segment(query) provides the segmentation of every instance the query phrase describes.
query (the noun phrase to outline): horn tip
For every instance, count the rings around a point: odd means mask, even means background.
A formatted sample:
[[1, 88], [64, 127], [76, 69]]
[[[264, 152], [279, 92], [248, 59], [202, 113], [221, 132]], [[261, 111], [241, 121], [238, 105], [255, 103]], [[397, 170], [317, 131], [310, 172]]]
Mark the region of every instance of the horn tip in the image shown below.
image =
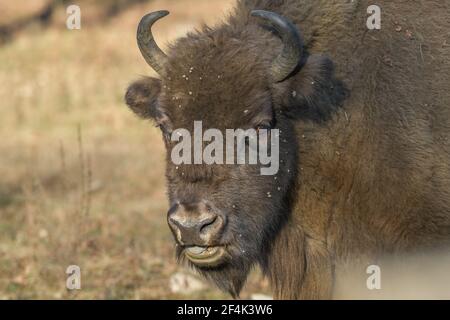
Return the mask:
[[166, 10], [159, 10], [161, 11], [157, 11], [146, 14], [142, 19], [143, 21], [148, 20], [152, 21], [156, 21], [170, 14], [170, 12]]
[[171, 13], [167, 10], [162, 10], [155, 12], [156, 13], [162, 17], [164, 17], [170, 14]]

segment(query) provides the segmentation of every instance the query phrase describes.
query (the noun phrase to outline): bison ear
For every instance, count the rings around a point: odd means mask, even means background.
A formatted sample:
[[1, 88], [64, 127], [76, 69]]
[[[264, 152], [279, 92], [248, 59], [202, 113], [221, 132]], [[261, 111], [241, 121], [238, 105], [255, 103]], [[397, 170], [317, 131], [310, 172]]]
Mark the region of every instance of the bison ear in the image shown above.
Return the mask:
[[153, 119], [155, 120], [160, 117], [161, 112], [160, 112], [158, 104], [158, 98], [161, 91], [161, 80], [154, 78], [149, 77], [145, 77], [137, 81], [136, 81], [129, 86], [126, 93], [125, 98], [126, 103], [135, 114], [142, 118], [147, 119]]
[[319, 54], [309, 55], [304, 64], [297, 74], [286, 81], [282, 90], [282, 103], [286, 108], [286, 112], [295, 118], [305, 118], [315, 121], [323, 121], [329, 119], [334, 112], [340, 107], [347, 96], [347, 90], [342, 82], [335, 78], [333, 62], [328, 57]]

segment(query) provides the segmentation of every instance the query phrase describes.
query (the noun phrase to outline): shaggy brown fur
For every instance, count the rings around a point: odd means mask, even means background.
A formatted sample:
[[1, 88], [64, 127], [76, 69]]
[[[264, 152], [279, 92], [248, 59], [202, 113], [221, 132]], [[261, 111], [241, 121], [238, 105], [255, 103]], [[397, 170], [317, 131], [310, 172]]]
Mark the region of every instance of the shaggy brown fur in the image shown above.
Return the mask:
[[[442, 0], [412, 1], [381, 0], [377, 2], [382, 11], [381, 31], [371, 31], [366, 28], [367, 8], [373, 2], [364, 0], [345, 1], [331, 0], [242, 0], [225, 23], [213, 29], [207, 28], [178, 40], [170, 49], [166, 74], [161, 80], [146, 78], [130, 86], [126, 99], [131, 108], [141, 116], [154, 118], [166, 133], [174, 128], [192, 128], [194, 120], [203, 120], [204, 127], [224, 128], [248, 128], [269, 117], [273, 127], [281, 129], [281, 168], [276, 178], [260, 176], [257, 169], [246, 166], [222, 167], [184, 166], [177, 171], [168, 157], [167, 174], [170, 200], [208, 198], [229, 216], [229, 229], [223, 240], [228, 246], [231, 258], [221, 268], [199, 269], [203, 274], [234, 295], [238, 294], [252, 265], [259, 264], [271, 280], [276, 298], [332, 298], [336, 270], [349, 263], [375, 263], [383, 256], [421, 252], [450, 245], [450, 4]], [[273, 84], [268, 75], [269, 66], [282, 47], [278, 38], [258, 25], [257, 19], [248, 16], [252, 8], [273, 11], [291, 19], [303, 33], [306, 49], [304, 65], [299, 72], [282, 83]], [[267, 191], [275, 195], [268, 199]]]

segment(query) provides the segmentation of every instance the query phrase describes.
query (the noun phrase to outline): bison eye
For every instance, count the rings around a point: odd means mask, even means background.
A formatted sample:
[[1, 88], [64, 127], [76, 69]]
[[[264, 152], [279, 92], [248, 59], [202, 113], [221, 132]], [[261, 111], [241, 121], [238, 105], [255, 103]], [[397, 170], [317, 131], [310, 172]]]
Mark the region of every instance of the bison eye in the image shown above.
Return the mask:
[[255, 129], [259, 137], [260, 132], [266, 132], [267, 134], [266, 136], [269, 140], [271, 137], [271, 132], [272, 126], [270, 122], [263, 122], [261, 123], [255, 127]]
[[267, 123], [265, 122], [263, 123], [258, 124], [255, 128], [258, 133], [259, 133], [260, 130], [265, 130], [269, 131], [269, 134], [272, 127], [271, 124], [267, 122]]

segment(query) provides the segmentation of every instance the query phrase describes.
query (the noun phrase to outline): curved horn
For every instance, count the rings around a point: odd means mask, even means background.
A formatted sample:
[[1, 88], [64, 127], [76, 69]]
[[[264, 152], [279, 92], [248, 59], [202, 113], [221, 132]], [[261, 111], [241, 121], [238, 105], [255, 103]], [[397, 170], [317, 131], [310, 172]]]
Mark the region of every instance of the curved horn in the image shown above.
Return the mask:
[[298, 67], [302, 59], [303, 47], [303, 40], [296, 26], [287, 19], [273, 12], [261, 10], [251, 10], [251, 16], [262, 18], [267, 24], [267, 26], [274, 28], [280, 36], [284, 45], [283, 51], [279, 55], [274, 61], [271, 68], [272, 76], [276, 82], [281, 82], [290, 76], [294, 70]]
[[137, 35], [137, 42], [140, 50], [147, 63], [160, 75], [163, 71], [163, 67], [167, 60], [168, 59], [165, 53], [159, 48], [154, 39], [152, 34], [151, 29], [154, 23], [160, 19], [168, 15], [170, 13], [167, 11], [156, 11], [158, 12], [153, 12], [146, 15], [142, 18], [138, 26]]

